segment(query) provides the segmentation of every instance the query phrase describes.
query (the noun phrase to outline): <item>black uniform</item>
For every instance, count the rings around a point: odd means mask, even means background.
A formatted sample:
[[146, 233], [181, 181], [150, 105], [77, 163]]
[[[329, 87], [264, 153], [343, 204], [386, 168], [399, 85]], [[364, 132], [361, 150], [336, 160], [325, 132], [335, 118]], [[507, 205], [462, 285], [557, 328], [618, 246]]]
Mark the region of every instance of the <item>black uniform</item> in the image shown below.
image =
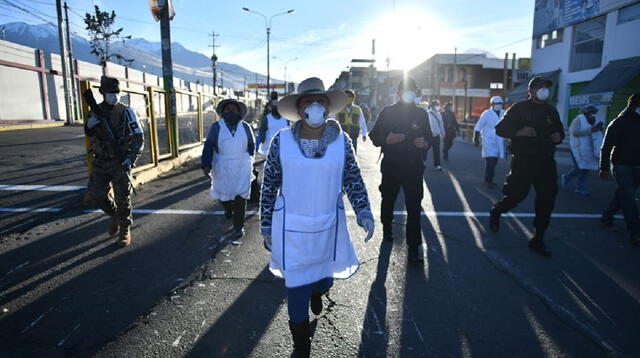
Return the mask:
[[[553, 133], [558, 133], [564, 140], [564, 130], [557, 111], [553, 106], [547, 103], [536, 103], [530, 99], [515, 104], [506, 112], [503, 118], [495, 127], [497, 135], [511, 139], [510, 151], [513, 155], [510, 172], [507, 176], [503, 191], [504, 197], [496, 203], [493, 209], [499, 213], [504, 213], [509, 211], [526, 198], [532, 185], [536, 191], [534, 227], [537, 237], [541, 238], [549, 224], [551, 214], [554, 208], [556, 195], [558, 190], [556, 165], [554, 157], [557, 144], [553, 143], [550, 137]], [[522, 137], [516, 136], [516, 132], [526, 126], [534, 128], [536, 132], [536, 137]]]
[[[406, 233], [408, 247], [416, 247], [421, 244], [420, 223], [420, 207], [423, 196], [423, 179], [425, 151], [416, 147], [412, 142], [419, 137], [423, 137], [428, 144], [431, 140], [431, 132], [426, 111], [412, 104], [399, 103], [384, 108], [379, 115], [374, 127], [368, 135], [374, 145], [381, 148], [384, 155], [381, 164], [382, 182], [379, 188], [382, 195], [381, 216], [384, 232], [390, 234], [393, 217], [393, 208], [400, 189], [404, 191], [407, 214]], [[407, 135], [404, 141], [396, 144], [386, 144], [385, 140], [390, 132]]]

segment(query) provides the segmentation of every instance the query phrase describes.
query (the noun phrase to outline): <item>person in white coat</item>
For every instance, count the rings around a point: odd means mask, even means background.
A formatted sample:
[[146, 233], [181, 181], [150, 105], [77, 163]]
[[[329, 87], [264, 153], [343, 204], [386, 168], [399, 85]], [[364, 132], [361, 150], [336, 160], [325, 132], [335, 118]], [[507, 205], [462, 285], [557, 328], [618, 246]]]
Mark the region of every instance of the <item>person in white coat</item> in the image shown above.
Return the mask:
[[589, 195], [589, 191], [587, 187], [587, 180], [589, 171], [595, 171], [599, 169], [600, 150], [603, 140], [603, 136], [604, 122], [595, 118], [598, 111], [596, 107], [592, 105], [588, 105], [580, 109], [580, 113], [572, 122], [569, 129], [570, 137], [570, 144], [572, 157], [575, 167], [561, 176], [561, 186], [566, 189], [570, 189], [571, 180], [577, 177], [577, 183], [575, 192], [582, 195]]
[[429, 109], [427, 110], [429, 118], [429, 122], [432, 133], [432, 140], [430, 148], [433, 152], [434, 162], [434, 166], [436, 170], [442, 170], [440, 159], [440, 144], [442, 143], [445, 136], [445, 130], [444, 123], [440, 111], [441, 109], [439, 100], [433, 100], [430, 104]]
[[202, 156], [202, 165], [203, 174], [211, 179], [210, 196], [222, 204], [227, 220], [232, 219], [234, 230], [231, 238], [241, 238], [244, 234], [244, 224], [246, 208], [246, 201], [250, 198], [251, 183], [254, 178], [253, 169], [253, 161], [255, 146], [253, 134], [249, 124], [242, 120], [247, 115], [247, 108], [245, 104], [234, 99], [225, 99], [218, 104], [216, 111], [221, 118], [211, 126], [204, 145]]
[[289, 120], [281, 115], [278, 110], [278, 99], [272, 99], [271, 101], [270, 112], [266, 113], [260, 123], [258, 131], [257, 142], [259, 145], [258, 152], [261, 154], [266, 156], [272, 139], [279, 130], [289, 127]]
[[264, 247], [271, 251], [270, 270], [275, 276], [283, 278], [287, 290], [289, 325], [293, 339], [295, 352], [298, 357], [309, 357], [311, 339], [308, 308], [318, 316], [322, 310], [322, 296], [332, 287], [334, 279], [347, 279], [356, 272], [360, 264], [347, 229], [343, 192], [347, 195], [356, 214], [357, 222], [367, 233], [366, 242], [371, 238], [374, 228], [374, 221], [366, 189], [355, 156], [351, 140], [341, 129], [339, 123], [328, 117], [344, 108], [347, 100], [345, 92], [337, 90], [325, 91], [322, 81], [318, 78], [313, 77], [300, 82], [297, 93], [285, 97], [280, 101], [279, 111], [294, 122], [291, 128], [282, 130], [272, 139], [265, 166], [261, 200], [261, 232], [264, 237]]
[[494, 188], [495, 184], [493, 180], [495, 173], [495, 169], [499, 159], [505, 157], [505, 148], [504, 139], [496, 134], [495, 127], [497, 123], [501, 120], [505, 113], [504, 106], [504, 102], [500, 96], [495, 96], [490, 99], [491, 107], [482, 113], [474, 129], [474, 141], [477, 145], [482, 138], [482, 156], [485, 160], [485, 172], [484, 181], [488, 188]]

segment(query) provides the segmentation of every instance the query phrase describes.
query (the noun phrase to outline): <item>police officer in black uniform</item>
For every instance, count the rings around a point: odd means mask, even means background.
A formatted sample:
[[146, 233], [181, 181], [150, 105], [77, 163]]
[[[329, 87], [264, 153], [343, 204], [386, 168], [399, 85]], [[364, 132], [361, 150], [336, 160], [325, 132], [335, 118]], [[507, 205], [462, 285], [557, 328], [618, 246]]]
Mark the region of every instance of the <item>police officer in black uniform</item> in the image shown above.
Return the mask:
[[490, 229], [495, 232], [499, 231], [500, 215], [509, 211], [526, 198], [532, 185], [536, 192], [535, 204], [534, 235], [529, 241], [529, 248], [538, 254], [548, 257], [552, 254], [546, 247], [543, 240], [544, 234], [549, 224], [551, 215], [555, 204], [555, 199], [558, 189], [556, 163], [554, 157], [556, 146], [561, 143], [564, 138], [564, 131], [558, 112], [554, 106], [546, 102], [550, 95], [551, 80], [537, 76], [530, 80], [528, 87], [529, 98], [513, 105], [505, 114], [503, 118], [495, 127], [497, 135], [511, 140], [510, 151], [513, 155], [510, 172], [507, 176], [503, 191], [504, 197], [493, 206], [490, 213]]
[[379, 115], [375, 125], [369, 134], [370, 139], [375, 146], [380, 147], [384, 156], [381, 163], [382, 182], [379, 188], [382, 194], [381, 219], [383, 226], [383, 239], [389, 241], [393, 240], [392, 227], [394, 205], [400, 189], [403, 189], [407, 213], [406, 232], [406, 238], [409, 252], [409, 260], [415, 262], [423, 260], [422, 247], [422, 237], [420, 231], [420, 215], [421, 201], [423, 197], [423, 177], [425, 152], [432, 137], [426, 110], [416, 106], [414, 100], [418, 92], [417, 85], [413, 79], [408, 78], [400, 82], [398, 89], [398, 94], [401, 99], [398, 103], [384, 108]]

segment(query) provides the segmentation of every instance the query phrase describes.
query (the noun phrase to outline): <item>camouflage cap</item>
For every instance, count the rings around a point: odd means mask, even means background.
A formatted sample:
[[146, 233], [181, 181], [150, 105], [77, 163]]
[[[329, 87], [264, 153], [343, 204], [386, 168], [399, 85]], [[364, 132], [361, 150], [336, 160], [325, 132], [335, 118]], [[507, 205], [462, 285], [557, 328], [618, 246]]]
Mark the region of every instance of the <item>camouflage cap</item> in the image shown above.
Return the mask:
[[100, 90], [104, 92], [120, 92], [119, 80], [116, 78], [107, 76], [103, 76], [101, 77], [100, 86]]

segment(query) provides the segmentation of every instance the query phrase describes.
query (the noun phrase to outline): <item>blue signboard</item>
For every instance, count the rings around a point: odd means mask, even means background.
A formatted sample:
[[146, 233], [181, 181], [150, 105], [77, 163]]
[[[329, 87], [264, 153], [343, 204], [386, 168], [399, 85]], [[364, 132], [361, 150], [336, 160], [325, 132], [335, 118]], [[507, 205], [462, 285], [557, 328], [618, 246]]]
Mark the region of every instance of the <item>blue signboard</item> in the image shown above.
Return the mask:
[[635, 0], [535, 0], [535, 7], [533, 36], [537, 37], [545, 33], [561, 28], [585, 21], [613, 10], [635, 2]]

